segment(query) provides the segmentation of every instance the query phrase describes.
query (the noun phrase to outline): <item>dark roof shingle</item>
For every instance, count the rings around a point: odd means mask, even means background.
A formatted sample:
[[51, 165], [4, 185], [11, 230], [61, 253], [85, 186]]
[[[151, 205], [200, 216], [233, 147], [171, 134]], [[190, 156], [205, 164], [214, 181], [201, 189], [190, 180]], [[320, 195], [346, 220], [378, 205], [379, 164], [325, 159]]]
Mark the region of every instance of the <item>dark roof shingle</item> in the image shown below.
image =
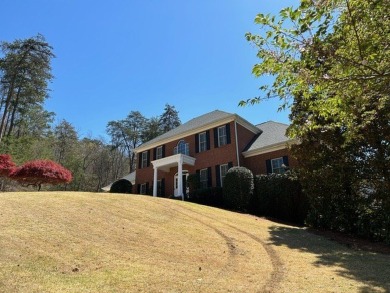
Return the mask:
[[259, 149], [280, 143], [286, 142], [290, 140], [286, 135], [286, 131], [289, 125], [273, 121], [269, 121], [256, 125], [262, 132], [248, 145], [245, 151], [251, 151]]
[[233, 114], [218, 110], [213, 111], [192, 119], [181, 125], [145, 143], [137, 148], [142, 148], [155, 143], [159, 141], [162, 141], [176, 136], [202, 127], [207, 125], [235, 115]]

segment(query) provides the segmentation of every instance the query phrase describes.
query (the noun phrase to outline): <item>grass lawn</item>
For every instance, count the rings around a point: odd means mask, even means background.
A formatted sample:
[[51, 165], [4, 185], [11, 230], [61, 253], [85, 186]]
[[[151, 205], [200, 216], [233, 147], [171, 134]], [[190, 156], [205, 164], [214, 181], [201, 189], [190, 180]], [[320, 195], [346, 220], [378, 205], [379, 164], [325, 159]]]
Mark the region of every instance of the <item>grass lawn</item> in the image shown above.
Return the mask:
[[143, 196], [66, 192], [25, 192], [21, 193], [0, 193], [0, 292], [390, 292], [390, 255], [354, 250], [308, 232], [304, 229], [279, 224], [256, 217], [178, 201]]

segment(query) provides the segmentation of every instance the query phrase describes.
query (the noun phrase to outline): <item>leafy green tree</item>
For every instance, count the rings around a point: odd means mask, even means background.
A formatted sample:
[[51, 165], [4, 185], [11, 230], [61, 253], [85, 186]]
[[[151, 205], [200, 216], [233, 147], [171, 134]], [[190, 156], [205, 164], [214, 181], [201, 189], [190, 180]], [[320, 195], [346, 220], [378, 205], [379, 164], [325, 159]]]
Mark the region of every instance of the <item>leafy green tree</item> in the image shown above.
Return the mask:
[[163, 132], [160, 124], [160, 120], [159, 117], [153, 117], [149, 119], [146, 122], [145, 128], [142, 134], [142, 141], [145, 142], [146, 142], [162, 134]]
[[0, 143], [4, 136], [11, 134], [16, 122], [24, 121], [23, 117], [31, 107], [35, 107], [42, 104], [48, 96], [48, 83], [52, 78], [50, 62], [54, 55], [52, 52], [52, 47], [47, 43], [42, 35], [22, 40], [16, 40], [12, 43], [6, 42], [1, 42], [1, 49], [3, 56], [0, 60], [0, 76], [1, 80], [0, 87], [1, 100], [0, 107], [1, 114], [0, 127]]
[[66, 189], [75, 190], [79, 190], [84, 176], [82, 167], [83, 161], [79, 139], [78, 134], [74, 126], [69, 122], [63, 119], [53, 128], [52, 148], [55, 161], [62, 165], [71, 171], [73, 175], [73, 179], [71, 183], [67, 185], [61, 186]]
[[390, 4], [388, 0], [334, 0], [322, 1], [302, 0], [297, 8], [288, 7], [280, 11], [278, 16], [258, 14], [255, 21], [263, 30], [259, 35], [247, 34], [247, 39], [257, 46], [260, 62], [253, 67], [253, 72], [257, 77], [270, 75], [274, 78], [272, 84], [260, 86], [264, 95], [245, 101], [240, 101], [241, 106], [248, 103], [254, 104], [266, 99], [277, 97], [281, 98], [281, 108], [291, 107], [289, 135], [298, 139], [302, 142], [292, 148], [300, 163], [300, 178], [311, 201], [311, 212], [308, 219], [312, 225], [360, 234], [371, 237], [390, 240], [390, 93], [390, 36], [388, 28], [390, 27]]
[[160, 117], [160, 129], [161, 127], [163, 133], [167, 132], [173, 129], [181, 124], [180, 118], [179, 118], [178, 114], [179, 112], [174, 108], [176, 107], [171, 105], [167, 104], [166, 103], [163, 114]]
[[54, 147], [54, 151], [56, 160], [61, 164], [66, 164], [66, 163], [72, 155], [74, 148], [78, 141], [78, 134], [73, 125], [66, 120], [62, 120], [54, 129], [54, 136], [55, 140]]
[[135, 162], [136, 158], [133, 150], [143, 142], [142, 137], [145, 130], [147, 119], [138, 111], [131, 111], [125, 119], [116, 121], [112, 121], [108, 122], [107, 128], [107, 132], [111, 137], [111, 142], [114, 148], [118, 148], [123, 150], [126, 154], [129, 160], [129, 172], [135, 171]]
[[14, 123], [8, 128], [7, 137], [13, 136], [18, 138], [24, 136], [31, 136], [41, 138], [47, 137], [51, 131], [51, 125], [54, 120], [55, 114], [54, 112], [50, 112], [44, 109], [43, 105], [39, 104], [29, 104], [24, 107], [20, 107], [15, 115], [14, 119]]

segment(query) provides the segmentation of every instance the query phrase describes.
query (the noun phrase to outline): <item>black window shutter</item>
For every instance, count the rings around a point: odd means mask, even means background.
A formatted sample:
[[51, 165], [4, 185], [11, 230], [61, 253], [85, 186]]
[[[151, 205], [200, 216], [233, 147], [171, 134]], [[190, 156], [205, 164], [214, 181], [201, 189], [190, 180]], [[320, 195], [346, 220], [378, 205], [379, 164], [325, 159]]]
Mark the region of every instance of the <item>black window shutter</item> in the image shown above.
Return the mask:
[[271, 160], [269, 159], [267, 160], [266, 161], [266, 168], [267, 174], [271, 174], [272, 173]]
[[283, 156], [283, 163], [286, 167], [289, 166], [288, 157], [289, 156]]
[[208, 187], [212, 187], [212, 180], [211, 167], [208, 167], [207, 170], [208, 182], [207, 186], [208, 184]]
[[147, 182], [146, 185], [146, 190], [145, 194], [148, 195], [149, 195], [149, 182]]
[[210, 132], [208, 129], [206, 132], [206, 142], [207, 150], [210, 150]]
[[228, 169], [232, 168], [233, 166], [233, 162], [228, 162]]
[[218, 128], [214, 128], [214, 147], [217, 148], [218, 148], [219, 144], [218, 146]]
[[161, 187], [160, 196], [165, 197], [165, 178], [162, 178], [161, 181]]
[[231, 142], [230, 126], [230, 124], [226, 124], [226, 132], [227, 140], [227, 144], [230, 144]]
[[138, 156], [138, 168], [141, 169], [142, 163], [142, 153], [139, 153]]
[[195, 134], [195, 152], [198, 153], [199, 153], [199, 134]]
[[216, 185], [217, 187], [221, 187], [220, 172], [220, 165], [216, 165], [215, 167], [216, 175]]
[[141, 184], [138, 184], [137, 187], [137, 194], [140, 194], [141, 186]]
[[148, 150], [147, 153], [147, 167], [151, 166], [150, 165], [150, 150]]
[[166, 157], [165, 156], [165, 145], [163, 145], [162, 148], [162, 158]]
[[157, 158], [157, 148], [154, 148], [153, 151], [153, 159], [156, 160]]

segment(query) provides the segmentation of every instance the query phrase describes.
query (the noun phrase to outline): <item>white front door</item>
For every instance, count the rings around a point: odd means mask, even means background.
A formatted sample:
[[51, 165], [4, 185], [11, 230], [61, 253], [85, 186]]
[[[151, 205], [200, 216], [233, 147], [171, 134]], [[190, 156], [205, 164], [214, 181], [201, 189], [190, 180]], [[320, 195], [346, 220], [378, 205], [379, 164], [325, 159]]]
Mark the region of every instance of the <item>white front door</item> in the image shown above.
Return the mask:
[[[184, 195], [187, 195], [189, 191], [189, 188], [187, 183], [187, 179], [189, 174], [187, 170], [183, 170], [182, 174], [183, 178], [183, 191]], [[174, 196], [177, 197], [181, 194], [178, 189], [178, 173], [176, 173], [174, 177]]]

